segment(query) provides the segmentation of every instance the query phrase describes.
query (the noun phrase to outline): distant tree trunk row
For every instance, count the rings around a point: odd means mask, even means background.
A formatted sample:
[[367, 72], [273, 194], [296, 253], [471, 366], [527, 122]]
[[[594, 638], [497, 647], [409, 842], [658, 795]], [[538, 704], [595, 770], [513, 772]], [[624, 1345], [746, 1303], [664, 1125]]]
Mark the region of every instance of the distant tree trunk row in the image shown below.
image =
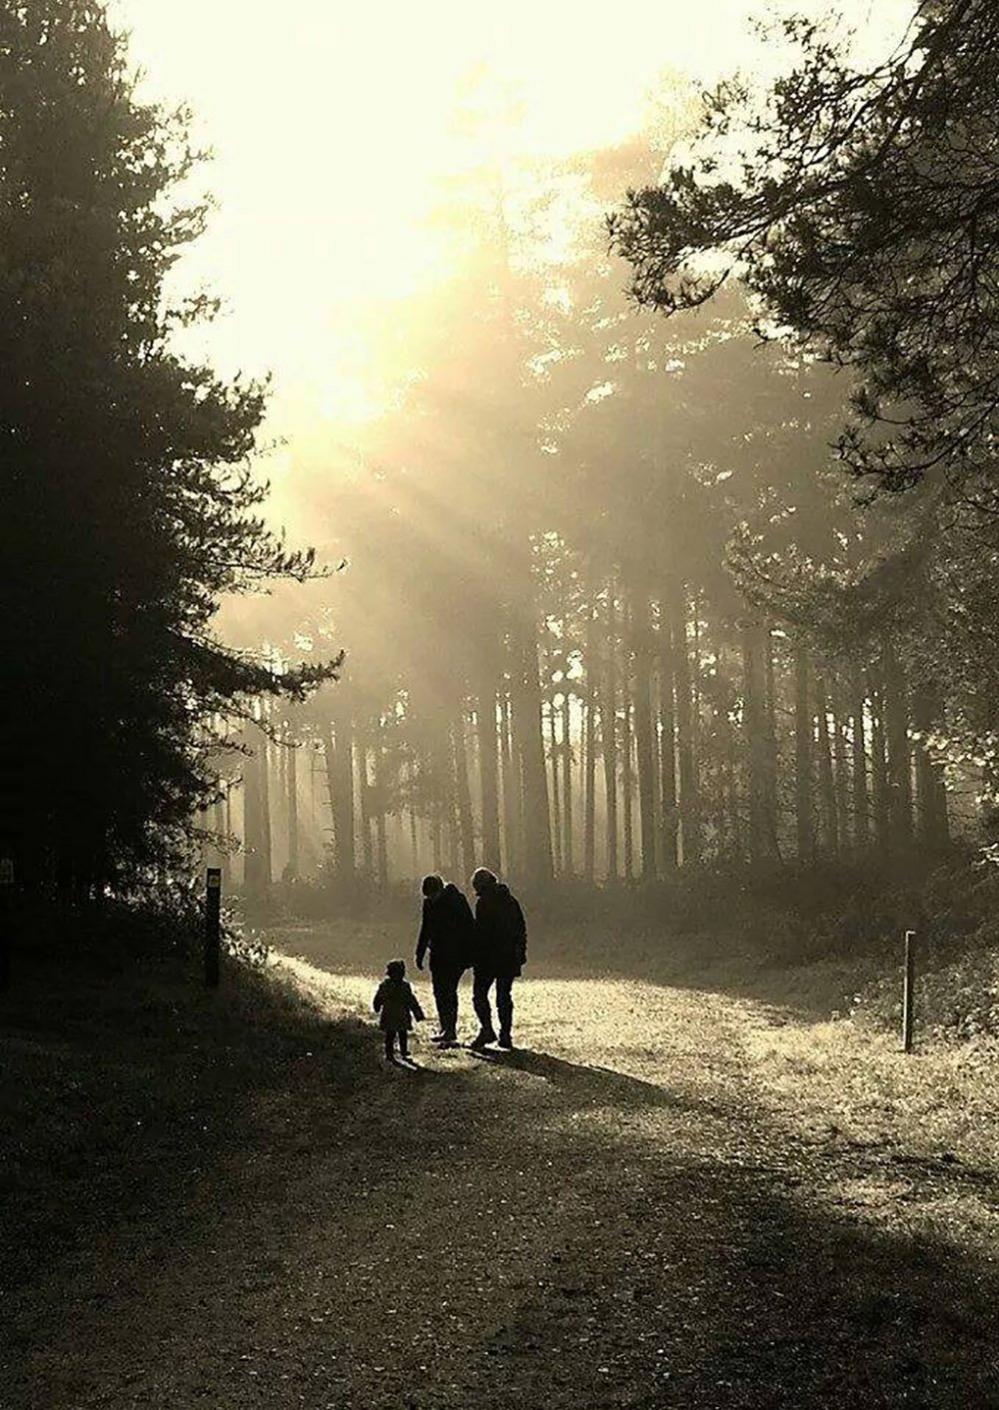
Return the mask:
[[[877, 846], [889, 855], [947, 846], [950, 823], [944, 770], [931, 749], [943, 721], [943, 694], [930, 683], [911, 681], [892, 643], [863, 662], [830, 661], [758, 616], [712, 617], [679, 576], [665, 574], [656, 592], [649, 577], [603, 577], [560, 619], [511, 619], [511, 629], [445, 711], [373, 714], [347, 683], [328, 690], [328, 714], [316, 736], [324, 786], [326, 866], [337, 884], [348, 886], [365, 877], [378, 886], [431, 869], [466, 878], [480, 864], [515, 876], [520, 884], [537, 890], [556, 877], [650, 883], [704, 863], [764, 867], [792, 858], [803, 865]], [[299, 875], [301, 847], [297, 776], [287, 748], [250, 727], [258, 739], [243, 768], [244, 874], [246, 889], [260, 893], [272, 881], [271, 800], [282, 798], [284, 876]]]

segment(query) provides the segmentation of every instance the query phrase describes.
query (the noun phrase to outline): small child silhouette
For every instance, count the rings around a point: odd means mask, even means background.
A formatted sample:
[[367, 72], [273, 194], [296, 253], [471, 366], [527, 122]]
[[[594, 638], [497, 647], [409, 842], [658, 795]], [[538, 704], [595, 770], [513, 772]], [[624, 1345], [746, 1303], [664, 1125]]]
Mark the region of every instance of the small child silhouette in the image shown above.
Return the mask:
[[425, 1015], [410, 985], [405, 978], [406, 968], [404, 961], [400, 959], [389, 962], [386, 968], [386, 977], [380, 984], [373, 1001], [373, 1010], [380, 1015], [380, 1026], [385, 1036], [385, 1055], [391, 1061], [395, 1062], [394, 1043], [397, 1038], [401, 1058], [406, 1059], [408, 1055], [408, 1034], [412, 1027], [412, 1019], [423, 1020]]

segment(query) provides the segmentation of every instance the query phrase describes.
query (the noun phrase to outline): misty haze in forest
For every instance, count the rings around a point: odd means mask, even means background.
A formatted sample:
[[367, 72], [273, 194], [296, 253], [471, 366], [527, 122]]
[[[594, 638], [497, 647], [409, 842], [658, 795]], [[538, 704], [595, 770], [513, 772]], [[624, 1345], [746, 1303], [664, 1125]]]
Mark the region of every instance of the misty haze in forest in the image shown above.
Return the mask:
[[248, 784], [220, 800], [213, 826], [246, 842], [241, 865], [248, 890], [321, 871], [334, 886], [416, 879], [427, 865], [468, 877], [478, 858], [542, 887], [556, 878], [657, 880], [696, 864], [730, 867], [925, 844], [935, 850], [978, 824], [981, 771], [956, 762], [945, 798], [943, 756], [915, 743], [943, 731], [941, 684], [900, 662], [895, 608], [867, 602], [912, 542], [913, 513], [890, 502], [858, 508], [858, 487], [837, 462], [835, 443], [849, 419], [856, 382], [790, 336], [759, 346], [760, 300], [732, 279], [709, 302], [667, 320], [633, 300], [632, 273], [608, 235], [605, 215], [688, 156], [701, 116], [691, 80], [664, 67], [636, 111], [640, 123], [604, 147], [540, 151], [515, 86], [483, 65], [463, 75], [448, 120], [449, 170], [434, 180], [427, 215], [436, 262], [419, 289], [373, 306], [353, 329], [360, 373], [343, 384], [356, 414], [299, 447], [290, 432], [277, 495], [337, 574], [323, 586], [242, 603], [222, 615], [238, 644], [289, 660], [346, 649], [343, 674], [295, 713], [262, 704], [253, 762], [230, 773]]
[[999, 13], [991, 0], [705, 0], [631, 0], [591, 14], [562, 0], [253, 6], [229, 0], [0, 0], [0, 545], [4, 590], [0, 732], [0, 1410], [232, 1407], [443, 1410], [810, 1410], [973, 1410], [999, 1404], [995, 1246], [999, 1145]]

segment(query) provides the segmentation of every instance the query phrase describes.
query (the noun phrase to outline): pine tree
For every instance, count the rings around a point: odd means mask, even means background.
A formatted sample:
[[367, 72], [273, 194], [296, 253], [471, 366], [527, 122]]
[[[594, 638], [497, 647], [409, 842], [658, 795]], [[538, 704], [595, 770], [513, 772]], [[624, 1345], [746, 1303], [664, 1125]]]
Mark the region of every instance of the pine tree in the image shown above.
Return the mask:
[[265, 492], [247, 469], [264, 406], [264, 388], [243, 382], [222, 383], [209, 368], [185, 362], [173, 348], [173, 330], [212, 311], [203, 299], [178, 307], [166, 297], [165, 279], [182, 250], [203, 231], [205, 206], [184, 204], [177, 191], [197, 167], [183, 116], [139, 101], [123, 44], [96, 0], [40, 0], [36, 5], [0, 4], [0, 133], [4, 178], [0, 191], [0, 338], [5, 371], [0, 390], [4, 516], [0, 544], [7, 585], [2, 644], [7, 680], [0, 732], [4, 752], [26, 751], [39, 762], [30, 793], [19, 800], [16, 831], [25, 881], [55, 877], [80, 896], [102, 881], [129, 879], [146, 863], [180, 856], [196, 815], [219, 793], [212, 752], [200, 746], [201, 721], [239, 712], [252, 697], [281, 690], [299, 694], [330, 670], [318, 667], [285, 675], [223, 647], [211, 632], [221, 593], [250, 590], [273, 575], [308, 575], [311, 556], [286, 553], [257, 513]]

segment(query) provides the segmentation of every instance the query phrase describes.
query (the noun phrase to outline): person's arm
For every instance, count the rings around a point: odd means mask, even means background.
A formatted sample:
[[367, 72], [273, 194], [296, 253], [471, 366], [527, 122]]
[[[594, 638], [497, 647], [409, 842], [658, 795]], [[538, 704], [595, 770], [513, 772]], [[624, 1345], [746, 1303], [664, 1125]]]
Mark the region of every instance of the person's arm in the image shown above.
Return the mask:
[[422, 1021], [426, 1018], [424, 1012], [411, 986], [408, 994], [410, 1010], [414, 1017], [419, 1021]]
[[372, 1005], [374, 1012], [378, 1013], [383, 1008], [384, 998], [383, 986], [379, 985], [374, 997]]
[[487, 895], [481, 895], [475, 903], [475, 947], [488, 960], [496, 946], [496, 907]]
[[430, 941], [428, 918], [429, 897], [423, 900], [421, 924], [416, 950], [415, 961], [418, 970], [422, 970], [424, 960]]
[[467, 899], [462, 893], [458, 910], [459, 923], [461, 930], [461, 960], [463, 964], [470, 965], [474, 962], [476, 934], [475, 916]]
[[518, 963], [522, 965], [526, 963], [527, 953], [527, 934], [526, 919], [519, 902], [514, 898], [513, 900]]

